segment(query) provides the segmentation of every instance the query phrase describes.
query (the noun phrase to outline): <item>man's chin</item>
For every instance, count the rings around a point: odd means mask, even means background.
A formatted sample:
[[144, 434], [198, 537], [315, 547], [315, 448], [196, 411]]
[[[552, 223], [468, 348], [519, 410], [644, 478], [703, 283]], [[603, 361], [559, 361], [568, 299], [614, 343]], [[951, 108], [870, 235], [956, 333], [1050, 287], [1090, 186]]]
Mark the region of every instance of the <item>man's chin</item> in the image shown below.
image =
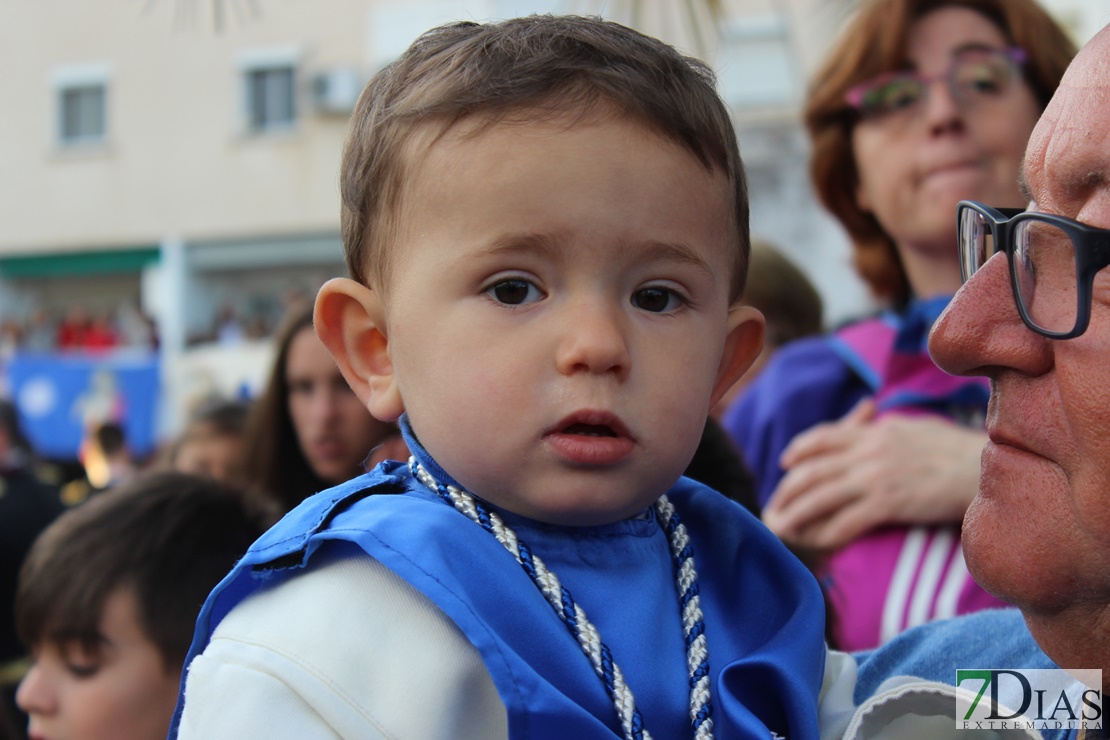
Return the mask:
[[965, 515], [962, 533], [962, 545], [968, 569], [975, 581], [991, 594], [1008, 602], [1020, 605], [1026, 599], [1034, 595], [1030, 592], [1037, 569], [1034, 564], [1025, 562], [1027, 532], [1015, 531], [1005, 520], [1005, 507], [1000, 507], [998, 502], [977, 496]]
[[1043, 532], [1030, 520], [1007, 520], [1008, 511], [1000, 512], [996, 503], [976, 497], [966, 516], [963, 527], [962, 544], [968, 569], [975, 581], [991, 594], [1018, 607], [1026, 614], [1052, 615], [1067, 609], [1075, 600], [1077, 584], [1061, 561], [1059, 543], [1054, 545], [1043, 542]]

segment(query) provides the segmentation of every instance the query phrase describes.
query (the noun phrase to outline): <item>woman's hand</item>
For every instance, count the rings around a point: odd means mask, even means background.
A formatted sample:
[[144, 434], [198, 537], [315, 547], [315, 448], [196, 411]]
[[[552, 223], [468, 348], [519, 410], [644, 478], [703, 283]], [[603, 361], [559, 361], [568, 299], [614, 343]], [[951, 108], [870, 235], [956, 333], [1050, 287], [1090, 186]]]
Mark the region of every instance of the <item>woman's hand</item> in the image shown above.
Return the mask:
[[938, 417], [886, 415], [876, 420], [875, 402], [865, 399], [840, 421], [818, 425], [796, 437], [782, 454], [781, 463], [786, 471], [763, 513], [764, 523], [783, 540], [795, 546], [825, 550], [841, 548], [875, 527], [887, 524], [913, 524], [959, 522], [978, 490], [981, 451], [988, 438], [984, 432], [966, 429]]

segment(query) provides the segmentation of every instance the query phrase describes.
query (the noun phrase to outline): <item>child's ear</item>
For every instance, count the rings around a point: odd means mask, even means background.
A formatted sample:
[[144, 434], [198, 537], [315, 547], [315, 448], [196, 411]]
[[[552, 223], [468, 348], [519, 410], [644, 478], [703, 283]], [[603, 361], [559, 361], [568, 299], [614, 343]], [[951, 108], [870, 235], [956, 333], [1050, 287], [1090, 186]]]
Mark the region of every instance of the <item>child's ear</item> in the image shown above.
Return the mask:
[[379, 293], [355, 281], [345, 278], [335, 278], [324, 284], [317, 295], [314, 310], [314, 325], [318, 336], [334, 358], [344, 378], [372, 415], [383, 421], [394, 421], [403, 413], [404, 407], [397, 385], [389, 350], [388, 335], [384, 307]]
[[729, 329], [722, 358], [718, 369], [711, 399], [710, 408], [716, 405], [723, 396], [750, 367], [762, 350], [763, 346], [765, 321], [763, 315], [756, 309], [750, 306], [736, 305], [729, 310], [728, 325]]

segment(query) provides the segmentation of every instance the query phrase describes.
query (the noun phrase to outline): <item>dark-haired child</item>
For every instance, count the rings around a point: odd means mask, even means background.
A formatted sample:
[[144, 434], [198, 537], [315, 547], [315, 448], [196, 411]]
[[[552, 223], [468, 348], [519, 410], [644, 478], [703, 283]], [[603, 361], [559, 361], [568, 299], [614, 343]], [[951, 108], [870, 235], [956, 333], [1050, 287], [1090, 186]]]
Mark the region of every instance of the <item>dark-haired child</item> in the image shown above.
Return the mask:
[[226, 482], [240, 482], [243, 476], [244, 446], [245, 427], [250, 409], [249, 403], [241, 401], [217, 399], [201, 405], [193, 412], [171, 451], [169, 462], [171, 468], [178, 471], [207, 477]]
[[142, 475], [63, 514], [38, 537], [21, 570], [15, 613], [21, 636], [33, 652], [33, 664], [17, 691], [17, 703], [29, 716], [30, 737], [72, 740], [159, 740], [167, 736], [183, 665], [198, 611], [206, 596], [260, 531], [237, 490], [191, 476], [168, 472]]

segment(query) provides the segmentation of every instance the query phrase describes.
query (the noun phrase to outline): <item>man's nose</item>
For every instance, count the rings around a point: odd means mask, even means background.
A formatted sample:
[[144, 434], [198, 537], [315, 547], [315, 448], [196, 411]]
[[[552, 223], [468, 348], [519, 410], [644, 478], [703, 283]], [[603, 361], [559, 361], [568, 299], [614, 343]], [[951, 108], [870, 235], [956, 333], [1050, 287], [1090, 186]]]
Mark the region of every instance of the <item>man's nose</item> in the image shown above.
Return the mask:
[[1047, 371], [1052, 365], [1051, 343], [1025, 326], [1018, 311], [1010, 281], [1008, 257], [1003, 253], [996, 253], [980, 268], [957, 293], [934, 326], [929, 339], [929, 351], [936, 364], [947, 372], [957, 375], [985, 375], [992, 378], [1002, 369], [1016, 369], [1028, 375], [1038, 375]]
[[599, 300], [587, 301], [583, 300], [566, 309], [566, 314], [561, 317], [566, 328], [560, 338], [556, 359], [558, 371], [566, 375], [582, 372], [597, 374], [613, 374], [622, 380], [628, 373], [630, 358], [627, 338], [628, 318], [616, 307]]

